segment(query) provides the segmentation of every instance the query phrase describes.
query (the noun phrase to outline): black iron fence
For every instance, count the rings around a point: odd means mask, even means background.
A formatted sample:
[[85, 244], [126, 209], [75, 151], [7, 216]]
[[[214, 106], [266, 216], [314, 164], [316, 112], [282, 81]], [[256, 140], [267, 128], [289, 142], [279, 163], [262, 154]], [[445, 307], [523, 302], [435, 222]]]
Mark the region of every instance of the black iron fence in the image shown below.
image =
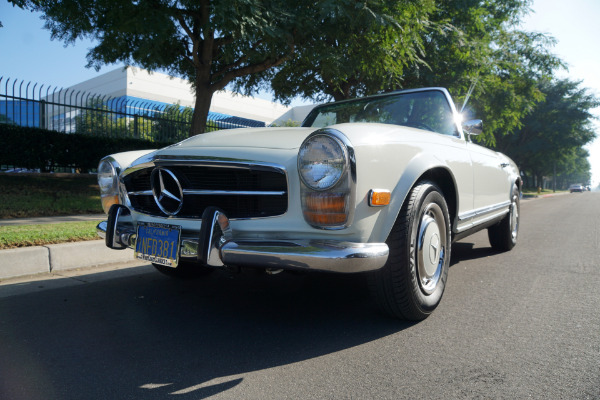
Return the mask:
[[[0, 122], [22, 126], [42, 128], [70, 134], [82, 134], [106, 137], [135, 138], [158, 142], [167, 142], [174, 143], [189, 137], [193, 109], [175, 104], [167, 104], [155, 101], [141, 99], [125, 95], [117, 97], [90, 93], [73, 89], [65, 89], [52, 86], [0, 77]], [[215, 113], [209, 113], [207, 124], [208, 131], [246, 127], [266, 126], [263, 122], [232, 116]]]

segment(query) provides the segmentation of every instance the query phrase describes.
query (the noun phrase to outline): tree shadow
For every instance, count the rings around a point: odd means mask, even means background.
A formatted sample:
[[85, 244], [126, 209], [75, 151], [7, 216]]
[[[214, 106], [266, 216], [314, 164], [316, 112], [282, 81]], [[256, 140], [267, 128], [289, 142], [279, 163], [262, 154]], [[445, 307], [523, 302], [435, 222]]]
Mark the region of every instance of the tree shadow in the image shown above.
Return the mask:
[[324, 274], [282, 274], [270, 276], [247, 273], [239, 275], [215, 273], [206, 279], [187, 281], [172, 279], [153, 271], [91, 283], [3, 298], [0, 307], [0, 371], [12, 371], [0, 380], [0, 398], [163, 398], [176, 393], [178, 398], [204, 398], [230, 389], [242, 383], [246, 373], [291, 364], [343, 350], [399, 332], [414, 324], [395, 320], [380, 313], [370, 298], [363, 276]]
[[450, 267], [460, 263], [462, 261], [474, 260], [487, 257], [498, 253], [490, 247], [475, 247], [475, 243], [467, 242], [456, 242], [452, 244], [452, 249]]

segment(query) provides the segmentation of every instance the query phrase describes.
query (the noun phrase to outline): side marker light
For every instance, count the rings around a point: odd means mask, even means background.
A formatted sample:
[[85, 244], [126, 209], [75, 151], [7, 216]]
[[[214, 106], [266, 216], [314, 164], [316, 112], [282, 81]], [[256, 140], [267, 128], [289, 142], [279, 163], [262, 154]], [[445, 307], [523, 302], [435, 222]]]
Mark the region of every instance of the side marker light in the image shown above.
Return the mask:
[[369, 206], [374, 207], [378, 207], [385, 206], [389, 204], [391, 200], [391, 193], [389, 190], [381, 189], [371, 189], [369, 193]]

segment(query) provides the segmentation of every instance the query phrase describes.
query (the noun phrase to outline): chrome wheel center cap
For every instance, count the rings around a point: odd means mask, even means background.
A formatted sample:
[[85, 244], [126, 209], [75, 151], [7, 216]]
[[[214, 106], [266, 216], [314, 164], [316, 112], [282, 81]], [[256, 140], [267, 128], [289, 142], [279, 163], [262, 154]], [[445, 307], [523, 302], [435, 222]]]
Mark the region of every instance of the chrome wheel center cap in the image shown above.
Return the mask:
[[437, 262], [439, 258], [439, 250], [440, 240], [439, 235], [436, 233], [431, 237], [430, 242], [430, 246], [429, 244], [430, 249], [429, 253], [430, 261], [433, 264], [437, 264]]

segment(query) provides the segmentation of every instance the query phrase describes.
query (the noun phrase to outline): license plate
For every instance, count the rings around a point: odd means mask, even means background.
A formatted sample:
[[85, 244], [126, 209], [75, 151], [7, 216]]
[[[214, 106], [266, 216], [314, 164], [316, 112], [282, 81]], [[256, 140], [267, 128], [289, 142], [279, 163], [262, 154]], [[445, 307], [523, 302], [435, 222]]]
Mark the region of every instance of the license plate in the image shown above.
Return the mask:
[[135, 253], [135, 258], [170, 267], [177, 267], [179, 255], [179, 248], [181, 227], [171, 225], [156, 223], [138, 223]]

